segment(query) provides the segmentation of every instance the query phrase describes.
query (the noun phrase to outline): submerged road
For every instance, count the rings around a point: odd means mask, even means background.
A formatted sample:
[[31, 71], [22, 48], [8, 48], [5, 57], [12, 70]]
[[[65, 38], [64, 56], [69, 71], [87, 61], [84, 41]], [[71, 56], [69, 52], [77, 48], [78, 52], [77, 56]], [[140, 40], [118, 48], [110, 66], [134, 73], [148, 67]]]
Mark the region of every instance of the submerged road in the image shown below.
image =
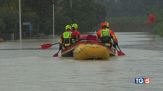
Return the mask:
[[[24, 40], [22, 44], [17, 41], [12, 41], [0, 43], [0, 91], [163, 91], [163, 39], [155, 36], [148, 33], [132, 32], [132, 33], [125, 32], [123, 33], [117, 33], [119, 39], [119, 43], [121, 48], [126, 55], [126, 56], [117, 57], [113, 57], [106, 61], [92, 60], [88, 61], [77, 61], [70, 58], [53, 58], [52, 55], [56, 52], [58, 47], [56, 45], [50, 49], [46, 50], [42, 50], [38, 49], [39, 45], [49, 42], [56, 42], [56, 40]], [[135, 84], [135, 79], [140, 77], [144, 77], [150, 78], [150, 84]], [[20, 50], [21, 47], [24, 50]]]

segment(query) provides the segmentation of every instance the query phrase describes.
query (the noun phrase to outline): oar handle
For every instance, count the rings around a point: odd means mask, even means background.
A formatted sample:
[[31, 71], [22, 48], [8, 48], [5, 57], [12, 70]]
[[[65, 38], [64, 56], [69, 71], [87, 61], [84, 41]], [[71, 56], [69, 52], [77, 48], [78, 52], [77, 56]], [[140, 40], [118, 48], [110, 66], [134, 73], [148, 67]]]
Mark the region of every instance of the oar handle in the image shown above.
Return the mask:
[[47, 49], [54, 45], [59, 44], [61, 43], [57, 43], [51, 44], [52, 43], [48, 43], [46, 44], [41, 45], [42, 50], [43, 49]]
[[55, 43], [51, 45], [61, 44], [62, 43]]

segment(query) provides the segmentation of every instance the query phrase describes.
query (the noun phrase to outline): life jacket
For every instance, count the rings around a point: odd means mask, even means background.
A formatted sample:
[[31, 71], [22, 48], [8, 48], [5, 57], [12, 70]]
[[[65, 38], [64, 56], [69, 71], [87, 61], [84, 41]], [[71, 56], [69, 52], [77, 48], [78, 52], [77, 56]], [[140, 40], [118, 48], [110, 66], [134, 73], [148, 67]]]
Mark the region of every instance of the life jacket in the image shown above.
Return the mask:
[[70, 31], [65, 31], [63, 34], [63, 43], [65, 47], [68, 46], [70, 46], [72, 43], [72, 39], [71, 41], [72, 36], [72, 32]]
[[100, 39], [102, 43], [106, 46], [111, 47], [112, 45], [112, 39], [110, 34], [110, 30], [106, 28], [104, 30], [103, 28], [100, 32]]
[[107, 29], [102, 29], [101, 31], [101, 35], [99, 36], [104, 37], [110, 37], [110, 30], [106, 28]]
[[77, 42], [75, 41], [78, 41], [80, 37], [80, 32], [77, 31], [79, 30], [72, 30], [72, 42], [75, 43]]

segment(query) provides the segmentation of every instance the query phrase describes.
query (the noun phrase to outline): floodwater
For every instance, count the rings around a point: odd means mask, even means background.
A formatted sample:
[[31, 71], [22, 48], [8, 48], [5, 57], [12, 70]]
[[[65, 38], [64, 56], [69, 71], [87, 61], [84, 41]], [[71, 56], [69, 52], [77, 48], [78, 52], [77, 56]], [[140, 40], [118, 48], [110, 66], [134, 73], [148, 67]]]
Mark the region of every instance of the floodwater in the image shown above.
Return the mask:
[[[119, 39], [119, 43], [122, 50], [127, 56], [116, 57], [112, 57], [107, 61], [94, 60], [84, 61], [77, 61], [70, 58], [53, 58], [52, 55], [57, 52], [58, 45], [56, 45], [49, 49], [45, 50], [39, 49], [40, 45], [44, 43], [55, 43], [57, 40], [46, 40], [42, 39], [36, 40], [23, 40], [22, 44], [17, 41], [12, 41], [0, 43], [0, 91], [163, 91], [163, 39], [148, 33], [133, 32], [131, 33], [126, 32], [122, 33], [117, 33]], [[150, 78], [150, 84], [135, 84], [135, 77], [146, 77]]]

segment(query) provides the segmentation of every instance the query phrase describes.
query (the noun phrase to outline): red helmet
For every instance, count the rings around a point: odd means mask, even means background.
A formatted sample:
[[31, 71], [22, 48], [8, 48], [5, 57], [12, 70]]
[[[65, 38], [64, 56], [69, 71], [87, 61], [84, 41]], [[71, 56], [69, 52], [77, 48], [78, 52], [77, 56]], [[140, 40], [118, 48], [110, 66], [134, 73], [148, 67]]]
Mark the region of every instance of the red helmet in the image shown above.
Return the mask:
[[101, 25], [101, 27], [109, 27], [109, 23], [107, 22], [102, 22]]

